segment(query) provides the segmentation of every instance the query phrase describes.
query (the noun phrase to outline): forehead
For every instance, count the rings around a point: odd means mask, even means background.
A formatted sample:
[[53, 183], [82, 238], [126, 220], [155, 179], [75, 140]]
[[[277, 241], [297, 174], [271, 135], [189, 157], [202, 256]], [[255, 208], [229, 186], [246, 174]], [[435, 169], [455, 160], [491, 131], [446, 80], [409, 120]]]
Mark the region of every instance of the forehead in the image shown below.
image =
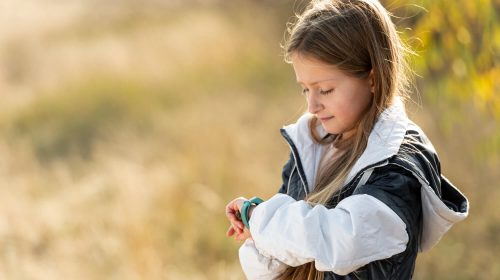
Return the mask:
[[297, 82], [304, 84], [312, 84], [328, 80], [336, 80], [341, 78], [345, 75], [338, 68], [333, 65], [325, 63], [321, 61], [310, 56], [305, 55], [301, 54], [294, 54], [291, 56], [291, 60], [296, 76]]

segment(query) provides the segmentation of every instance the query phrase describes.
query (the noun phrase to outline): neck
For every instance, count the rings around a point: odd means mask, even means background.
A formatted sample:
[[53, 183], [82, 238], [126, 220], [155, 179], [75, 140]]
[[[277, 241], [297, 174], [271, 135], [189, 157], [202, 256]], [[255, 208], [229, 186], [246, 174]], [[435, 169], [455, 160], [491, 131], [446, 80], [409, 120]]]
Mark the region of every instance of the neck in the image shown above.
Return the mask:
[[354, 128], [350, 130], [342, 133], [340, 139], [347, 140], [353, 138], [355, 135], [357, 130], [358, 129]]

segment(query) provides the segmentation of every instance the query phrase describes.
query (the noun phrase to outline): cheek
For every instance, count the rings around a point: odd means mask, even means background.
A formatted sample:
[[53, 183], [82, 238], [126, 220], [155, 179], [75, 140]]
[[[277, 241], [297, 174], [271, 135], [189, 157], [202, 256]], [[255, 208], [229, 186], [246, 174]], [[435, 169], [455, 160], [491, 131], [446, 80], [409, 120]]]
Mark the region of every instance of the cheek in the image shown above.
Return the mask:
[[349, 96], [349, 98], [345, 98], [339, 105], [343, 114], [346, 121], [352, 122], [356, 122], [360, 120], [362, 116], [366, 111], [368, 109], [371, 102], [371, 94], [368, 92], [358, 91], [358, 92]]

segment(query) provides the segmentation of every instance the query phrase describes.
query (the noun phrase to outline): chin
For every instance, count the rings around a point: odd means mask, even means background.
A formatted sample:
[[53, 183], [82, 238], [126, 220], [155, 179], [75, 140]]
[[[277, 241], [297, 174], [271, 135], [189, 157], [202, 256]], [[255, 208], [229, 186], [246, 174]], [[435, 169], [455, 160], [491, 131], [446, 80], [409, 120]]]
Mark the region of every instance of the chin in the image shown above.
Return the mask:
[[323, 125], [322, 126], [323, 128], [327, 133], [332, 134], [339, 134], [340, 132], [340, 130], [330, 127]]

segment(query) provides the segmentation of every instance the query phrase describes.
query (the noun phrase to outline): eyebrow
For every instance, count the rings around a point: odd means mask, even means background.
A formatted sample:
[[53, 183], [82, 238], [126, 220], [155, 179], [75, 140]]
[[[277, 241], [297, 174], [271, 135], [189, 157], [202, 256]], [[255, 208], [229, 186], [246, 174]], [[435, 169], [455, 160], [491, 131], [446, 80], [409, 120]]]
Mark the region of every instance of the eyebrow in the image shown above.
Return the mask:
[[[331, 78], [329, 79], [321, 80], [310, 83], [311, 87], [313, 85], [315, 85], [319, 83], [327, 81], [336, 80], [336, 78]], [[298, 80], [297, 79], [297, 83], [300, 84], [305, 85], [302, 81]]]

